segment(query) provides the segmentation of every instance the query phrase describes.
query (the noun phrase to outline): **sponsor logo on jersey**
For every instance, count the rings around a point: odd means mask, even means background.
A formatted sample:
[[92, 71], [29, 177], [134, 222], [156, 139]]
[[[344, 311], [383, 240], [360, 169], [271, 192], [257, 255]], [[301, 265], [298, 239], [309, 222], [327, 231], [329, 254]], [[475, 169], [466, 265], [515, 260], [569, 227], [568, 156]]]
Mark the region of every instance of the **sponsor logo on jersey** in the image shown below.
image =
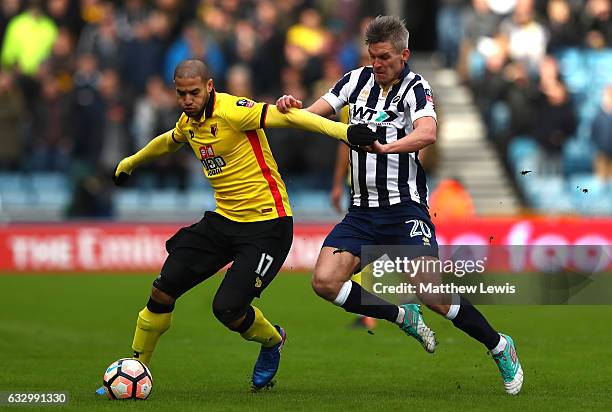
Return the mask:
[[393, 125], [393, 121], [399, 116], [392, 111], [388, 110], [377, 110], [363, 106], [359, 106], [355, 105], [352, 112], [352, 118], [356, 120], [360, 120], [364, 121], [378, 125], [385, 126]]
[[247, 99], [241, 99], [236, 102], [236, 106], [251, 108], [255, 105], [255, 102], [252, 101]]
[[223, 172], [223, 167], [226, 166], [226, 163], [222, 157], [215, 155], [212, 145], [204, 145], [199, 147], [199, 152], [201, 157], [201, 161], [206, 172], [208, 177], [212, 176], [217, 175]]

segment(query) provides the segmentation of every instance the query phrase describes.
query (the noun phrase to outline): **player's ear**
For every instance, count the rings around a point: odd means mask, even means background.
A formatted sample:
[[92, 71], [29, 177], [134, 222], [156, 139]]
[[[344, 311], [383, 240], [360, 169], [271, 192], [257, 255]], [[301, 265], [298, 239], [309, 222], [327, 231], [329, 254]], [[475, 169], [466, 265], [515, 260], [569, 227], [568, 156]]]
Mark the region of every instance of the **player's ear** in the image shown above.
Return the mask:
[[208, 93], [211, 93], [214, 87], [214, 86], [212, 78], [207, 81], [207, 89]]
[[411, 54], [409, 49], [405, 48], [402, 52], [402, 59], [403, 63], [407, 63], [408, 59], [409, 59], [410, 55]]

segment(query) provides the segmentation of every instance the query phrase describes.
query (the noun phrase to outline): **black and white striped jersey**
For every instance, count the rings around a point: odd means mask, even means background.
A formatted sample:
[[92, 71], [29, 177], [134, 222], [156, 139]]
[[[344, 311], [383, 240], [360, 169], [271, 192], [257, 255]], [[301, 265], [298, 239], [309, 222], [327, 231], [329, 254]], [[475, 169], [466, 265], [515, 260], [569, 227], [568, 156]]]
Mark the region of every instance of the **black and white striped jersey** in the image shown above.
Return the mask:
[[[367, 123], [378, 134], [380, 143], [390, 143], [410, 133], [413, 129], [413, 123], [416, 119], [428, 116], [437, 119], [434, 107], [432, 91], [427, 81], [406, 66], [396, 82], [384, 91], [375, 80], [372, 67], [367, 66], [349, 72], [332, 87], [323, 97], [337, 112], [345, 105], [349, 104], [349, 124]], [[418, 152], [382, 155], [351, 148], [350, 157], [352, 203], [356, 206], [367, 207], [386, 206], [413, 201], [427, 206], [428, 192], [425, 173], [418, 159]]]

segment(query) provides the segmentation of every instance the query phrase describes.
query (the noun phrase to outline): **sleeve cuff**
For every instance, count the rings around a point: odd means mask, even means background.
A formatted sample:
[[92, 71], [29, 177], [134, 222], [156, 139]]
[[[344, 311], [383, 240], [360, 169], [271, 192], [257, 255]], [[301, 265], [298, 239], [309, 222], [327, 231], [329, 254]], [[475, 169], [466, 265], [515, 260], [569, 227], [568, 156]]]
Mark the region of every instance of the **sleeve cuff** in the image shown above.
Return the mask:
[[330, 92], [329, 92], [322, 96], [322, 99], [326, 100], [334, 110], [337, 115], [344, 105], [344, 102], [334, 94]]
[[434, 111], [426, 110], [420, 110], [420, 111], [412, 115], [411, 118], [412, 123], [413, 123], [417, 120], [424, 117], [432, 117], [436, 122], [437, 124], [437, 116], [435, 112]]

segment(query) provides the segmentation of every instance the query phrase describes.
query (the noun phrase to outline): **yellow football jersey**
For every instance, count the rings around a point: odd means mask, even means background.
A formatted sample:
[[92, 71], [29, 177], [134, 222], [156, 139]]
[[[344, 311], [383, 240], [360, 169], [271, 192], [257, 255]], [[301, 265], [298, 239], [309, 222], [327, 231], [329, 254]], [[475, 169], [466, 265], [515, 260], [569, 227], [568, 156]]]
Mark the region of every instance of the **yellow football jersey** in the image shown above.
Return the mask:
[[172, 138], [177, 142], [189, 144], [198, 159], [202, 162], [204, 174], [207, 176], [214, 191], [217, 207], [215, 211], [231, 220], [242, 222], [262, 221], [292, 215], [286, 188], [280, 175], [263, 129], [267, 111], [267, 104], [257, 103], [245, 98], [217, 92], [213, 89], [203, 115], [198, 119], [190, 118], [183, 113], [179, 119], [172, 133]]

